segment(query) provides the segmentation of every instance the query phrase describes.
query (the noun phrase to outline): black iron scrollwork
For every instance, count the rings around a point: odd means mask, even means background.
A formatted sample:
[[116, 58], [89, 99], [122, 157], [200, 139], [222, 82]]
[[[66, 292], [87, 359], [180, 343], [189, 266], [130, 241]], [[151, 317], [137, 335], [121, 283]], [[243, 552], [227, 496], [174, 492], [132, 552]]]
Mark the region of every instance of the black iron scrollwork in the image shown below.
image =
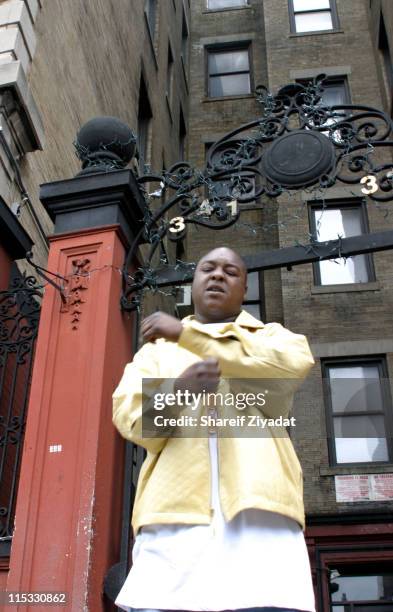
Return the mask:
[[34, 346], [37, 335], [42, 294], [42, 288], [33, 276], [23, 276], [14, 278], [8, 291], [0, 292], [0, 539], [4, 541], [12, 537], [14, 509], [27, 406]]
[[[309, 85], [291, 84], [284, 87], [274, 96], [263, 85], [256, 88], [256, 96], [262, 110], [260, 118], [234, 129], [209, 148], [205, 167], [199, 171], [183, 160], [160, 175], [148, 174], [137, 179], [142, 190], [146, 184], [157, 185], [157, 190], [145, 195], [147, 210], [143, 226], [133, 243], [124, 266], [122, 306], [126, 311], [138, 308], [140, 294], [146, 288], [155, 289], [155, 273], [152, 266], [153, 257], [160, 253], [160, 261], [164, 266], [169, 262], [164, 247], [164, 238], [179, 242], [185, 238], [188, 225], [200, 226], [215, 230], [228, 228], [239, 220], [241, 205], [264, 197], [276, 198], [285, 192], [303, 189], [312, 186], [322, 189], [330, 188], [338, 181], [348, 184], [358, 184], [367, 176], [369, 181], [362, 189], [363, 195], [377, 202], [393, 200], [393, 165], [382, 158], [387, 149], [390, 159], [393, 143], [393, 123], [385, 112], [366, 106], [343, 105], [323, 106], [321, 98], [325, 76], [319, 75]], [[144, 262], [131, 278], [129, 270], [142, 240], [150, 245]], [[153, 200], [166, 197], [171, 194], [158, 210], [154, 210]]]

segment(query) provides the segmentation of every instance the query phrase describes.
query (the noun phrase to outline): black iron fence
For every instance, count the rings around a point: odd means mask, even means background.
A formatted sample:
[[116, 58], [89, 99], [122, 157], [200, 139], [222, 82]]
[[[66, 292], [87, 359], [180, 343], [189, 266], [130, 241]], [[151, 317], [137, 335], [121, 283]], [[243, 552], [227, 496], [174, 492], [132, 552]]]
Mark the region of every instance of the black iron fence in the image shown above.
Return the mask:
[[17, 491], [30, 387], [35, 344], [37, 335], [43, 289], [34, 277], [22, 275], [13, 279], [8, 290], [0, 292], [0, 557], [9, 554], [12, 538]]

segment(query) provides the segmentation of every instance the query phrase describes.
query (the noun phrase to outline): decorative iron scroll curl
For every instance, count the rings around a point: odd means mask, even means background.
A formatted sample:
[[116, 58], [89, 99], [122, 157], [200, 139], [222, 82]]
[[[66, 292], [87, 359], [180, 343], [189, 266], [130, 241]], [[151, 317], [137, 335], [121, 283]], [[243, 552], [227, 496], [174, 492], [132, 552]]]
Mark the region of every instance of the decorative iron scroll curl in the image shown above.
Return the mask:
[[[323, 190], [335, 185], [337, 181], [352, 185], [363, 183], [362, 194], [377, 202], [386, 202], [393, 199], [393, 165], [391, 161], [393, 152], [393, 123], [385, 112], [366, 106], [342, 105], [325, 106], [321, 103], [325, 75], [320, 75], [308, 84], [289, 84], [273, 95], [263, 86], [256, 87], [256, 96], [262, 110], [260, 117], [231, 131], [211, 146], [208, 152], [205, 167], [199, 171], [183, 160], [161, 174], [147, 174], [137, 180], [144, 193], [147, 207], [143, 226], [130, 249], [124, 266], [122, 306], [125, 310], [137, 309], [143, 289], [156, 287], [156, 273], [152, 266], [153, 257], [160, 253], [160, 265], [169, 264], [163, 243], [166, 237], [173, 241], [183, 241], [190, 224], [216, 230], [224, 229], [236, 223], [240, 215], [241, 205], [263, 198], [276, 198], [285, 192], [299, 190], [314, 186]], [[128, 272], [142, 242], [147, 242], [149, 246], [145, 260], [131, 279]], [[157, 184], [157, 190], [147, 195], [144, 184]], [[161, 197], [163, 202], [159, 210], [154, 210], [153, 201]]]
[[43, 294], [42, 286], [38, 285], [36, 277], [23, 275], [14, 278], [8, 291], [0, 292], [0, 371], [5, 366], [8, 355], [15, 354], [17, 365], [24, 364], [28, 353], [32, 351], [32, 346], [37, 335], [39, 322], [41, 301]]

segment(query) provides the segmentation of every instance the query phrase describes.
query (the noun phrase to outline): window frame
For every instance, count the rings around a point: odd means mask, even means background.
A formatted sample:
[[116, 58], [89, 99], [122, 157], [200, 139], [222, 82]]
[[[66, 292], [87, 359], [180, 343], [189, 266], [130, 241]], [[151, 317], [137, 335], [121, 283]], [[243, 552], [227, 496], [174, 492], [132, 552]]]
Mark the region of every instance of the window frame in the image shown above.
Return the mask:
[[172, 107], [174, 95], [174, 86], [175, 72], [174, 55], [172, 50], [172, 46], [170, 41], [168, 38], [167, 64], [166, 83], [166, 91], [165, 95], [169, 113], [171, 121], [172, 123]]
[[157, 21], [158, 5], [158, 0], [145, 0], [144, 8], [144, 12], [148, 29], [152, 43], [154, 41], [155, 37]]
[[[325, 82], [322, 86], [323, 90], [327, 90], [330, 88], [338, 85], [342, 85], [345, 93], [345, 100], [344, 104], [352, 105], [352, 98], [347, 74], [339, 74], [337, 75], [330, 75], [326, 77]], [[314, 77], [297, 79], [296, 78], [296, 82], [303, 86], [307, 86], [312, 82]]]
[[391, 52], [389, 45], [389, 41], [386, 29], [385, 20], [381, 11], [378, 34], [378, 50], [382, 72], [382, 76], [383, 86], [386, 92], [386, 95], [388, 107], [388, 111], [393, 118], [393, 52]]
[[138, 162], [139, 169], [142, 174], [145, 173], [145, 166], [151, 164], [151, 136], [153, 116], [149, 93], [146, 85], [147, 81], [143, 69], [140, 76], [140, 83], [138, 101], [137, 128], [137, 140]]
[[[339, 22], [337, 8], [336, 4], [336, 0], [329, 0], [330, 9], [315, 9], [304, 11], [294, 11], [294, 4], [293, 0], [288, 0], [288, 5], [290, 28], [290, 32], [299, 36], [304, 35], [317, 34], [329, 32], [336, 32], [339, 28]], [[298, 14], [303, 14], [321, 12], [325, 12], [329, 10], [330, 11], [332, 23], [332, 29], [314, 30], [310, 30], [299, 32], [296, 29], [296, 21], [295, 16]]]
[[[326, 91], [334, 87], [341, 86], [344, 93], [344, 100], [343, 104], [338, 103], [336, 104], [325, 104], [323, 100], [323, 93], [321, 96], [321, 100], [318, 106], [329, 108], [333, 106], [348, 105], [352, 105], [352, 99], [348, 76], [347, 74], [338, 74], [336, 75], [330, 75], [326, 77], [325, 82], [323, 86], [323, 90]], [[306, 87], [313, 82], [313, 77], [297, 79], [295, 81], [305, 87]], [[348, 111], [342, 110], [337, 118], [338, 122], [343, 120], [348, 115]], [[327, 123], [327, 132], [329, 127], [333, 123]]]
[[352, 543], [346, 546], [325, 546], [317, 545], [315, 551], [316, 565], [319, 569], [317, 581], [318, 603], [321, 610], [331, 611], [331, 598], [329, 588], [329, 576], [332, 566], [340, 564], [343, 568], [346, 566], [362, 566], [369, 564], [377, 563], [383, 565], [385, 563], [388, 569], [393, 561], [393, 545], [390, 543], [386, 543], [381, 546], [381, 541], [377, 540], [371, 544], [359, 544]]
[[[209, 45], [205, 47], [205, 94], [208, 99], [213, 100], [219, 100], [237, 97], [251, 96], [254, 88], [252, 64], [252, 42], [249, 40], [246, 41]], [[235, 52], [238, 51], [248, 51], [248, 71], [242, 71], [222, 73], [215, 73], [210, 76], [209, 68], [209, 57], [211, 53], [216, 53]], [[249, 74], [250, 91], [246, 93], [231, 94], [222, 96], [210, 96], [210, 77], [214, 77], [226, 75], [235, 75], [238, 74]]]
[[182, 14], [182, 24], [181, 45], [180, 56], [182, 67], [184, 79], [187, 87], [188, 80], [188, 76], [187, 71], [189, 59], [189, 45], [190, 43], [189, 28], [187, 20], [186, 13], [183, 5]]
[[[310, 234], [316, 240], [317, 234], [314, 212], [316, 210], [321, 210], [331, 208], [348, 208], [346, 209], [356, 208], [361, 211], [360, 219], [361, 219], [362, 235], [370, 233], [368, 219], [366, 202], [362, 199], [346, 198], [330, 200], [323, 202], [315, 200], [308, 202], [308, 210]], [[313, 281], [315, 287], [333, 287], [349, 285], [355, 285], [358, 283], [339, 283], [321, 284], [321, 275], [319, 262], [313, 262]], [[375, 271], [372, 254], [364, 253], [368, 277], [368, 281], [360, 284], [365, 285], [372, 283], [376, 281]]]
[[[323, 398], [325, 413], [326, 427], [329, 461], [329, 467], [342, 467], [346, 468], [374, 466], [390, 466], [393, 462], [393, 432], [392, 399], [391, 390], [384, 384], [381, 385], [381, 391], [383, 403], [383, 409], [382, 413], [384, 418], [385, 432], [385, 437], [388, 454], [388, 459], [384, 461], [337, 462], [336, 447], [336, 439], [334, 433], [334, 419], [331, 400], [330, 379], [328, 372], [328, 368], [332, 366], [371, 365], [378, 365], [379, 375], [379, 380], [389, 379], [386, 355], [363, 355], [354, 357], [346, 356], [345, 357], [327, 358], [321, 359], [321, 367], [323, 386]], [[367, 412], [362, 410], [361, 415], [365, 416], [369, 414], [380, 414], [379, 412], [373, 411]], [[356, 416], [357, 412], [352, 414]]]
[[255, 298], [245, 299], [242, 303], [242, 309], [246, 305], [259, 305], [259, 320], [264, 321], [266, 317], [265, 301], [264, 278], [264, 270], [255, 270], [253, 271], [248, 271], [247, 275], [256, 272], [258, 275], [258, 292], [259, 298]]
[[187, 149], [186, 145], [187, 143], [186, 138], [187, 140], [187, 128], [184, 114], [182, 105], [180, 102], [179, 115], [179, 159], [184, 161], [185, 157], [185, 153]]

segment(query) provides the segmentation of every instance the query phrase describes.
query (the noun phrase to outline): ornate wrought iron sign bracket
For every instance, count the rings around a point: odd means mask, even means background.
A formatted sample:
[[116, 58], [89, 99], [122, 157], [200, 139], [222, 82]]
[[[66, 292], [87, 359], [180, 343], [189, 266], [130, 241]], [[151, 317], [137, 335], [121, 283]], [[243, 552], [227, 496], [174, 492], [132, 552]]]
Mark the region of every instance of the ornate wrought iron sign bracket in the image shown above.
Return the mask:
[[[160, 174], [149, 173], [138, 178], [138, 183], [145, 196], [146, 208], [144, 222], [130, 249], [124, 266], [122, 308], [126, 310], [135, 310], [145, 289], [155, 289], [169, 277], [179, 284], [189, 277], [193, 269], [192, 265], [177, 261], [171, 265], [165, 246], [166, 239], [177, 242], [184, 240], [188, 227], [192, 225], [217, 230], [228, 228], [238, 221], [242, 204], [311, 188], [323, 193], [338, 182], [360, 187], [363, 197], [378, 203], [388, 202], [393, 199], [393, 123], [386, 113], [368, 106], [342, 105], [324, 106], [321, 101], [325, 76], [320, 74], [310, 85], [289, 84], [273, 95], [263, 86], [256, 87], [256, 95], [262, 110], [260, 117], [232, 131], [216, 142], [209, 150], [205, 167], [199, 171], [183, 160]], [[132, 278], [129, 274], [130, 265], [136, 260], [141, 242], [149, 244], [147, 255]], [[330, 248], [331, 258], [338, 257], [333, 240], [330, 247], [325, 245], [320, 254], [326, 259], [326, 250]], [[304, 246], [306, 252], [311, 246], [315, 255], [319, 253], [320, 245], [315, 241]], [[160, 197], [161, 205], [156, 211], [154, 204]], [[303, 262], [304, 255], [299, 248], [299, 263]], [[146, 186], [155, 186], [155, 190], [147, 193]], [[356, 249], [356, 243], [350, 247], [352, 255]], [[291, 256], [291, 266], [298, 262]], [[281, 265], [288, 265], [283, 258]]]

